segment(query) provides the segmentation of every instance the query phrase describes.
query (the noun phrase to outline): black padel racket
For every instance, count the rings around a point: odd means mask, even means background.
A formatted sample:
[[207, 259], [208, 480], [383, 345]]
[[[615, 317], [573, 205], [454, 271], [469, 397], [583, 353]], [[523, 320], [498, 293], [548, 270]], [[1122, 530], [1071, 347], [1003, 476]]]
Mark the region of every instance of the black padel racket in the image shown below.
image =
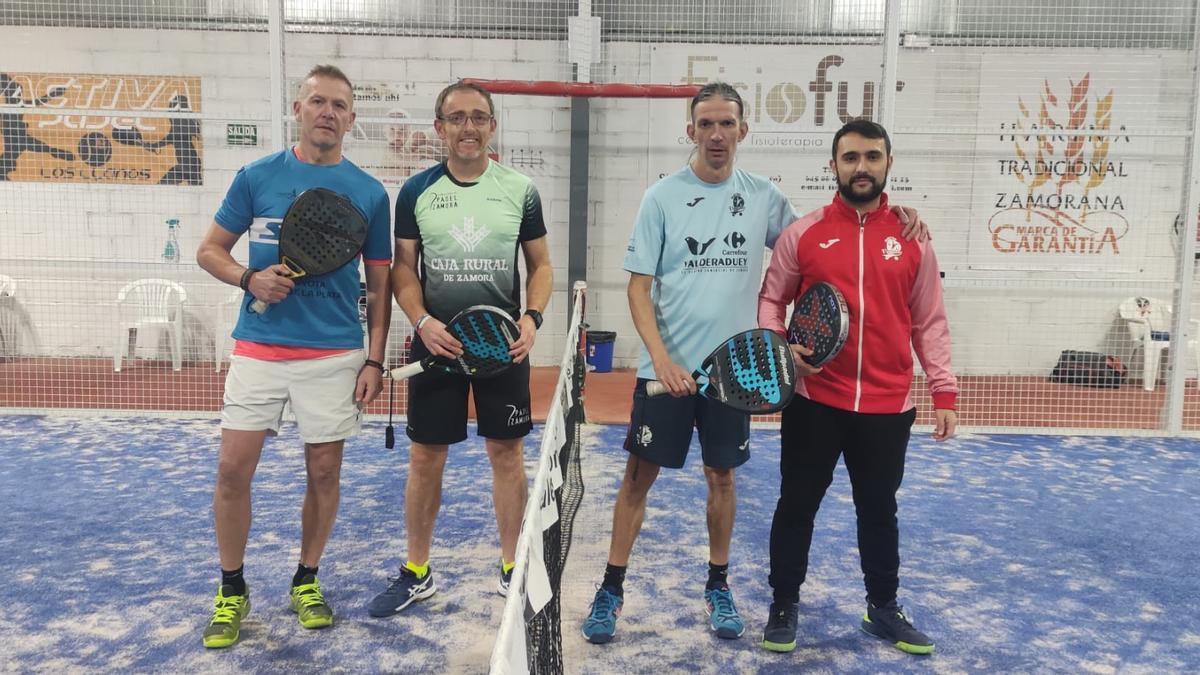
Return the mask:
[[[362, 213], [344, 196], [326, 188], [311, 188], [301, 193], [288, 208], [281, 225], [278, 245], [281, 264], [287, 266], [290, 278], [321, 275], [337, 270], [357, 256], [365, 243], [368, 227]], [[256, 299], [250, 308], [261, 315], [267, 310], [268, 304]]]
[[514, 364], [508, 350], [520, 335], [520, 331], [509, 315], [492, 306], [481, 305], [468, 308], [456, 315], [445, 327], [463, 345], [463, 352], [458, 358], [430, 355], [418, 361], [390, 371], [390, 377], [394, 380], [406, 379], [428, 370], [440, 370], [445, 372], [479, 378], [491, 377], [502, 373]]
[[797, 299], [788, 331], [788, 341], [793, 344], [802, 345], [812, 350], [813, 354], [801, 358], [812, 367], [819, 367], [836, 357], [844, 345], [848, 335], [850, 319], [847, 304], [841, 292], [829, 282], [819, 282], [812, 285]]
[[[694, 379], [707, 378], [707, 383], [700, 392], [709, 398], [742, 412], [757, 414], [770, 414], [786, 407], [794, 394], [794, 363], [790, 347], [777, 333], [764, 329], [753, 329], [735, 335], [724, 341], [705, 359], [700, 369], [693, 372]], [[658, 381], [649, 381], [646, 386], [647, 396], [666, 394], [667, 388]]]

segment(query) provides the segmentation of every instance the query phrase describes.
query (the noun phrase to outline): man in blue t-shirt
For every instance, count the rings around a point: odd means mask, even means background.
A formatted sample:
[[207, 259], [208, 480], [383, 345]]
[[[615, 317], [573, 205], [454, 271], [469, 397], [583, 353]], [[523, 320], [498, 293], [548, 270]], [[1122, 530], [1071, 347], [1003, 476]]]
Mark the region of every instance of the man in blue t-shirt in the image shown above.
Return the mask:
[[[704, 598], [712, 629], [720, 638], [740, 638], [746, 626], [737, 612], [727, 578], [731, 537], [736, 507], [734, 469], [749, 459], [749, 416], [699, 395], [692, 374], [717, 344], [735, 333], [756, 327], [756, 300], [762, 277], [763, 249], [773, 247], [781, 232], [799, 216], [783, 194], [769, 179], [735, 168], [734, 155], [748, 132], [741, 95], [728, 83], [710, 82], [693, 97], [687, 133], [697, 148], [687, 166], [650, 187], [644, 195], [623, 265], [630, 274], [628, 296], [633, 322], [643, 343], [625, 448], [630, 453], [615, 505], [607, 568], [582, 629], [584, 637], [595, 644], [612, 641], [623, 603], [623, 582], [632, 548], [641, 527], [649, 491], [662, 467], [683, 468], [694, 428], [698, 429], [708, 489], [707, 512], [709, 559]], [[646, 397], [645, 385], [652, 378], [665, 384], [671, 396]], [[915, 212], [901, 217], [916, 224]]]
[[[219, 461], [213, 506], [222, 577], [211, 620], [202, 637], [206, 648], [228, 647], [237, 641], [241, 622], [251, 606], [242, 567], [251, 519], [250, 486], [267, 435], [278, 433], [284, 407], [290, 401], [305, 448], [307, 487], [303, 508], [299, 563], [291, 584], [290, 605], [304, 628], [331, 626], [334, 617], [317, 580], [318, 565], [336, 517], [344, 439], [359, 432], [362, 408], [379, 395], [390, 312], [388, 280], [391, 251], [388, 197], [381, 183], [342, 156], [343, 138], [354, 122], [352, 86], [345, 74], [332, 65], [314, 67], [303, 81], [292, 109], [300, 132], [298, 145], [246, 165], [237, 173], [196, 256], [199, 265], [219, 280], [246, 291], [233, 336], [236, 340], [225, 388]], [[330, 273], [293, 280], [278, 258], [279, 226], [291, 202], [306, 189], [324, 187], [347, 197], [368, 221], [368, 236], [362, 252], [367, 288], [368, 353], [364, 355], [362, 330], [358, 317], [360, 266], [357, 259]], [[241, 235], [249, 233], [249, 265], [243, 266], [230, 254]], [[268, 304], [268, 311], [257, 313], [248, 308], [256, 298]]]

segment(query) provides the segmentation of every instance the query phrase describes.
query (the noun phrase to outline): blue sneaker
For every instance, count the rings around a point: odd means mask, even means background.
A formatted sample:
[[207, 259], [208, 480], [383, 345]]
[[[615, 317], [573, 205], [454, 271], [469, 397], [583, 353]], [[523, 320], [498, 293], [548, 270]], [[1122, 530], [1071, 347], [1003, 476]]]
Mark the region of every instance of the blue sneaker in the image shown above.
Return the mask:
[[424, 577], [418, 578], [415, 573], [406, 567], [402, 567], [398, 576], [388, 578], [389, 584], [388, 588], [371, 600], [368, 606], [368, 613], [374, 617], [386, 617], [399, 612], [414, 602], [426, 599], [434, 595], [437, 590], [432, 578], [432, 569]]
[[603, 587], [599, 587], [594, 598], [589, 615], [584, 623], [582, 631], [584, 637], [590, 642], [597, 644], [609, 643], [615, 635], [617, 619], [620, 615], [623, 604], [623, 596], [614, 594]]
[[722, 639], [737, 639], [744, 633], [745, 625], [736, 609], [731, 592], [728, 586], [715, 589], [706, 589], [704, 595], [711, 629]]

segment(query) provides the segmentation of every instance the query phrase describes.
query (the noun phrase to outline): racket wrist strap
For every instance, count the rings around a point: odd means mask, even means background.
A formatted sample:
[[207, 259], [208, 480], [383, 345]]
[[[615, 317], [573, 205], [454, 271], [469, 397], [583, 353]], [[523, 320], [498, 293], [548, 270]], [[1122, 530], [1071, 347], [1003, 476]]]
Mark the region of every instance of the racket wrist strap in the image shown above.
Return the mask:
[[384, 364], [378, 361], [369, 358], [364, 360], [364, 367], [368, 366], [376, 368], [382, 372], [387, 372]]
[[424, 323], [432, 317], [428, 312], [419, 317], [414, 324], [415, 332], [419, 333]]
[[249, 291], [249, 282], [252, 275], [259, 271], [252, 267], [248, 267], [242, 274], [238, 286], [244, 291]]

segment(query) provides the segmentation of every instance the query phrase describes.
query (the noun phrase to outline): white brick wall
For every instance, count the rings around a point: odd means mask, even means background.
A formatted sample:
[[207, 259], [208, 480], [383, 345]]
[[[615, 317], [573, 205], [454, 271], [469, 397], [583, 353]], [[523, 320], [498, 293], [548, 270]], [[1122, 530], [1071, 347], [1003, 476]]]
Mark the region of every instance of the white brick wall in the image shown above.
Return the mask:
[[[205, 186], [185, 188], [0, 183], [0, 200], [10, 207], [0, 214], [0, 272], [19, 277], [22, 300], [36, 323], [41, 349], [47, 353], [106, 353], [111, 349], [106, 327], [117, 288], [131, 277], [168, 275], [188, 285], [197, 330], [212, 329], [213, 305], [228, 293], [190, 262], [236, 169], [271, 149], [267, 39], [266, 33], [177, 31], [8, 28], [0, 45], [0, 61], [11, 71], [190, 75], [202, 77]], [[898, 134], [897, 140], [922, 145], [897, 148], [897, 162], [925, 164], [925, 189], [904, 194], [896, 200], [916, 205], [931, 225], [947, 277], [949, 307], [955, 331], [955, 358], [962, 372], [1045, 374], [1062, 348], [1104, 349], [1112, 336], [1113, 310], [1132, 285], [1169, 297], [1171, 241], [1165, 233], [1149, 241], [1146, 276], [1119, 277], [1092, 291], [992, 287], [957, 283], [967, 256], [966, 212], [945, 196], [970, 190], [970, 171], [946, 156], [962, 149], [963, 138]], [[667, 168], [683, 166], [689, 148], [676, 142], [684, 132], [683, 114], [672, 137], [651, 136], [658, 115], [676, 115], [682, 104], [654, 104], [641, 100], [592, 100], [588, 227], [589, 323], [596, 329], [617, 331], [616, 366], [634, 365], [639, 342], [628, 316], [622, 260], [642, 192]], [[316, 62], [336, 62], [354, 79], [406, 83], [429, 104], [411, 112], [428, 117], [438, 89], [461, 77], [562, 80], [568, 70], [563, 43], [544, 41], [446, 39], [307, 34], [288, 34], [287, 77], [298, 78]], [[558, 361], [566, 319], [570, 102], [562, 98], [497, 95], [505, 161], [517, 150], [539, 153], [542, 165], [528, 169], [543, 196], [556, 277], [555, 292], [532, 360], [539, 365]], [[979, 51], [944, 49], [921, 56], [909, 55], [900, 78], [932, 78], [937, 99], [929, 106], [947, 111], [978, 107]], [[1138, 185], [1154, 197], [1162, 221], [1178, 210], [1181, 139], [1171, 136], [1155, 143], [1160, 160]], [[1161, 53], [1160, 126], [1188, 123], [1190, 63], [1184, 55]], [[607, 54], [619, 49], [619, 61], [594, 72], [608, 81], [647, 81], [653, 52], [673, 46], [605, 44]], [[225, 121], [257, 122], [261, 146], [235, 149], [224, 145]], [[181, 219], [182, 265], [165, 265], [160, 258], [166, 217]], [[929, 130], [921, 101], [899, 97], [897, 129]], [[781, 152], [747, 145], [742, 148], [742, 166], [761, 172], [773, 171]], [[801, 212], [817, 207], [832, 195], [815, 192], [791, 195]], [[817, 168], [825, 163], [825, 149], [805, 155]], [[807, 70], [792, 79], [804, 86], [812, 74]], [[997, 331], [1012, 331], [1011, 340], [996, 339]], [[971, 128], [975, 120], [947, 120]], [[74, 264], [45, 260], [76, 257]], [[1000, 328], [995, 317], [1009, 317]]]

